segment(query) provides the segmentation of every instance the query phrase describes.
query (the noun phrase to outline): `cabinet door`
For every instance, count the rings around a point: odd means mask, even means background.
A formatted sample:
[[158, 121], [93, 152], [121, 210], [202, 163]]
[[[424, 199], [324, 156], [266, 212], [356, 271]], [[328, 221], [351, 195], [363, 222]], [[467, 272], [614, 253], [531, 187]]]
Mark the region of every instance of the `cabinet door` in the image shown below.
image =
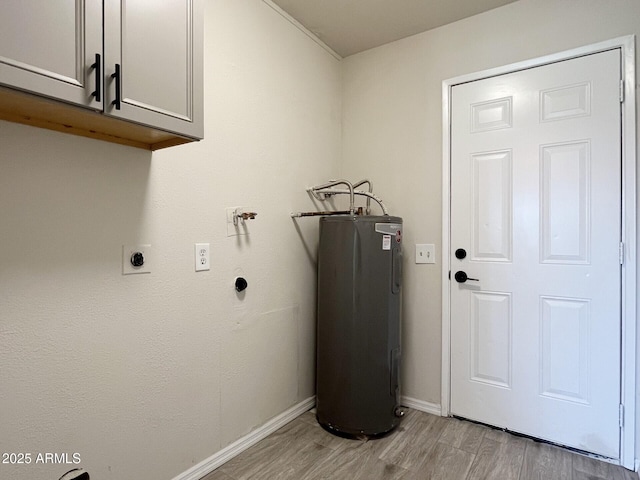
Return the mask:
[[2, 0], [2, 12], [0, 16], [0, 84], [91, 108], [102, 109], [102, 103], [92, 94], [96, 89], [96, 82], [100, 69], [92, 67], [96, 60], [96, 54], [102, 54], [102, 0], [95, 0]]
[[151, 2], [147, 0], [105, 0], [104, 16], [105, 66], [107, 76], [105, 114], [114, 116], [195, 138], [202, 138], [203, 130], [202, 85], [202, 27], [203, 21], [202, 2], [198, 0], [162, 0]]

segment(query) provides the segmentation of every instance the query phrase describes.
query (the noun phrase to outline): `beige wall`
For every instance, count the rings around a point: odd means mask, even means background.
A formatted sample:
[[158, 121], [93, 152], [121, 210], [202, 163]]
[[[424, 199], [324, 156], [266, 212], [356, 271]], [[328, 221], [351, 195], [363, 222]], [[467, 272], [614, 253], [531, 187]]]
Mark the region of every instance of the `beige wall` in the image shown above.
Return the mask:
[[446, 79], [631, 34], [640, 35], [640, 2], [633, 0], [522, 0], [514, 3], [480, 15], [346, 58], [343, 62], [343, 153], [342, 176], [352, 178], [366, 174], [375, 182], [377, 191], [387, 202], [390, 212], [404, 217], [405, 258], [403, 304], [403, 395], [432, 404], [441, 404], [441, 261], [436, 265], [414, 265], [414, 243], [435, 243], [438, 259], [442, 250], [442, 82]]
[[[315, 267], [316, 221], [292, 222], [289, 212], [312, 207], [304, 188], [337, 176], [340, 153], [341, 79], [339, 62], [263, 2], [255, 0], [206, 1], [205, 36], [205, 141], [153, 153], [0, 121], [0, 452], [78, 452], [90, 478], [154, 480], [172, 478], [314, 393]], [[121, 275], [122, 244], [150, 243], [154, 257], [151, 275]], [[75, 465], [0, 466], [0, 477], [19, 480], [56, 479]], [[240, 205], [255, 209], [259, 216], [249, 224], [249, 237], [227, 237], [225, 208]], [[194, 245], [198, 242], [211, 242], [211, 271], [194, 273]], [[242, 300], [233, 291], [234, 277], [241, 272], [250, 282]]]

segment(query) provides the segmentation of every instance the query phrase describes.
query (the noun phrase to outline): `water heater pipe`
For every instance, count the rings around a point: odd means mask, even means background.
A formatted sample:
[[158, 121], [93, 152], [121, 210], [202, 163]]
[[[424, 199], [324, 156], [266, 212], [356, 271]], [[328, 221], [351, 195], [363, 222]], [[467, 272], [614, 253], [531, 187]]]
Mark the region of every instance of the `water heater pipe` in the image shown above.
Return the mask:
[[[384, 215], [388, 215], [386, 208], [381, 199], [376, 196], [375, 194], [359, 190], [354, 190], [353, 193], [355, 195], [360, 195], [375, 200], [380, 206]], [[319, 189], [314, 192], [320, 194], [351, 194], [352, 192], [347, 190], [331, 189]]]
[[[352, 184], [346, 180], [333, 180], [328, 183], [313, 187], [307, 190], [310, 192], [319, 200], [323, 200], [318, 196], [319, 190], [326, 189], [338, 185], [345, 185], [350, 189], [347, 191], [341, 190], [340, 193], [348, 193], [350, 196], [350, 208], [349, 210], [352, 215], [355, 213], [355, 205], [354, 188]], [[325, 193], [331, 194], [340, 192], [335, 190], [331, 190]]]
[[[369, 193], [373, 195], [373, 185], [371, 181], [367, 179], [364, 179], [358, 182], [357, 182], [353, 185], [354, 189], [355, 189], [362, 185], [366, 183], [369, 185]], [[370, 216], [371, 212], [370, 203], [371, 198], [367, 197], [366, 204], [365, 214]]]
[[306, 212], [302, 212], [292, 213], [291, 216], [293, 218], [307, 217], [314, 216], [324, 216], [343, 215], [347, 215], [351, 213], [346, 210], [344, 211], [334, 211]]

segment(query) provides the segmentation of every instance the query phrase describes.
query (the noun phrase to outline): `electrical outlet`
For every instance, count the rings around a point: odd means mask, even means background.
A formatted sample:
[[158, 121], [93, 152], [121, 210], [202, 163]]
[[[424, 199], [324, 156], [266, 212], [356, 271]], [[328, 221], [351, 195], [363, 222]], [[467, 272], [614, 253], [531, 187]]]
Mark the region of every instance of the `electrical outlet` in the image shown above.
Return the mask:
[[123, 275], [146, 273], [151, 273], [152, 258], [151, 251], [151, 245], [146, 244], [144, 245], [123, 245], [122, 266], [122, 271]]
[[195, 243], [195, 271], [206, 271], [210, 270], [210, 243]]
[[435, 246], [432, 244], [415, 244], [415, 264], [436, 264], [435, 255]]

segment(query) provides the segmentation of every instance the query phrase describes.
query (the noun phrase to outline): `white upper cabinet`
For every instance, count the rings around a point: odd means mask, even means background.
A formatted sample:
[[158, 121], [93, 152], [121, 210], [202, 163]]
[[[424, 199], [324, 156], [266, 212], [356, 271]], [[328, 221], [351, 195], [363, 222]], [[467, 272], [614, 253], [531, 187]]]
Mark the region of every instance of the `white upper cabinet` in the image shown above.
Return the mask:
[[35, 93], [72, 103], [102, 110], [102, 102], [94, 96], [97, 74], [102, 73], [95, 67], [96, 55], [102, 54], [102, 0], [68, 0], [51, 2], [46, 0], [3, 0], [0, 22], [0, 84]]
[[106, 88], [106, 114], [202, 138], [202, 22], [203, 12], [198, 10], [201, 4], [192, 0], [164, 0], [160, 1], [138, 0], [105, 1], [105, 70], [109, 81]]
[[[203, 51], [203, 4], [202, 0], [26, 0], [3, 0], [0, 22], [0, 119], [8, 120], [151, 149], [161, 148], [203, 138]], [[69, 104], [86, 108], [73, 110]], [[29, 96], [19, 92], [37, 94]]]

